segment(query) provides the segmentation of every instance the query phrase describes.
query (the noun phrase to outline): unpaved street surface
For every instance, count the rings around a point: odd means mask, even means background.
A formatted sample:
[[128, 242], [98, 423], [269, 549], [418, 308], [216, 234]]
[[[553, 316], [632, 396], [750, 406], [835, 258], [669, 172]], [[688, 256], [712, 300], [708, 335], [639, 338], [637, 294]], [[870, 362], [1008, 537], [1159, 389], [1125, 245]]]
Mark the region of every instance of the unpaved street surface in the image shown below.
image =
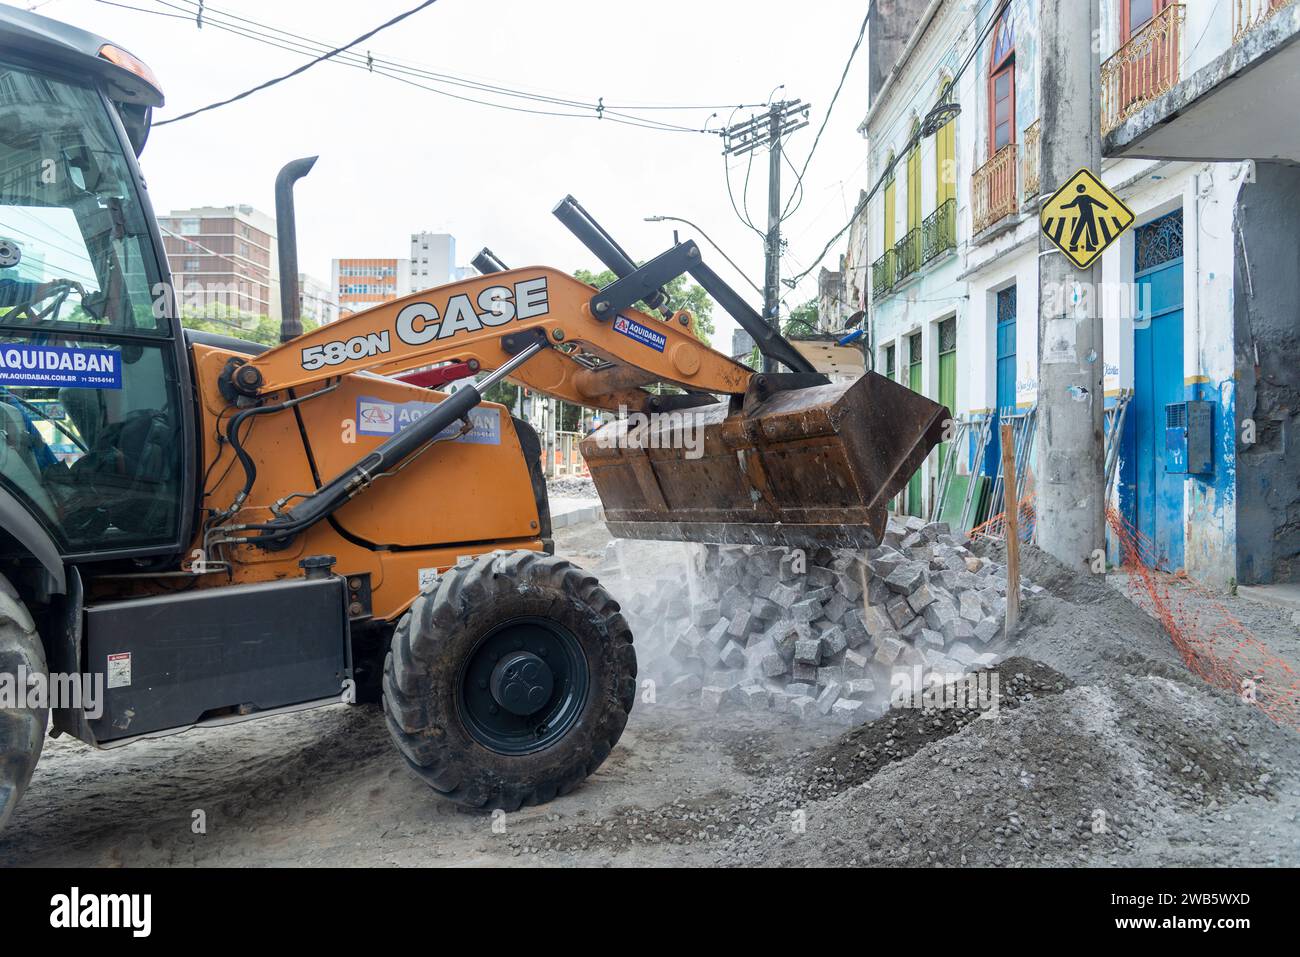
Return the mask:
[[[735, 711], [705, 715], [694, 703], [637, 703], [622, 741], [599, 771], [571, 795], [506, 816], [464, 812], [440, 800], [402, 766], [376, 707], [338, 707], [185, 734], [100, 753], [68, 739], [49, 741], [30, 788], [0, 842], [0, 863], [10, 866], [261, 865], [773, 865], [1300, 864], [1300, 733], [1272, 722], [1258, 708], [1189, 676], [1161, 628], [1108, 583], [1069, 574], [1031, 552], [1025, 563], [1030, 578], [1047, 589], [1029, 599], [1019, 637], [997, 669], [1001, 696], [996, 715], [967, 709], [897, 709], [856, 729], [769, 712]], [[587, 566], [597, 565], [609, 538], [601, 525], [565, 529], [556, 549]]]

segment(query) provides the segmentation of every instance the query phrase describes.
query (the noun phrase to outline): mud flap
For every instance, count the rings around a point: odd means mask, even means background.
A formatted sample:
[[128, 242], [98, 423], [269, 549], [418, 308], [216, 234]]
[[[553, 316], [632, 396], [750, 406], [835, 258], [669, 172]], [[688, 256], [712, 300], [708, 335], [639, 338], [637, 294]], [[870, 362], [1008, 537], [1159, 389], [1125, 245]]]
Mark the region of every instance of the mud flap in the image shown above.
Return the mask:
[[869, 373], [854, 383], [821, 385], [766, 393], [752, 388], [739, 409], [724, 403], [647, 417], [634, 415], [612, 422], [583, 440], [582, 451], [605, 509], [606, 521], [612, 535], [629, 538], [796, 547], [874, 547], [884, 533], [887, 502], [899, 493], [942, 437], [949, 412], [945, 407], [876, 373]]

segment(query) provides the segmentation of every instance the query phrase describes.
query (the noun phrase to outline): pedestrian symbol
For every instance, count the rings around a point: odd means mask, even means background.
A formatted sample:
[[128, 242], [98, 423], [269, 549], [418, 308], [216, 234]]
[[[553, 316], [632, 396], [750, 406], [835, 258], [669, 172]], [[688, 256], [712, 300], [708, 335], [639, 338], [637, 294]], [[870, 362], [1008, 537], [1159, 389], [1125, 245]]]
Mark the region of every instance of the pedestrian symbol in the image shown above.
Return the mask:
[[1133, 212], [1093, 174], [1085, 168], [1078, 171], [1044, 204], [1040, 218], [1043, 234], [1079, 268], [1087, 268], [1136, 220]]

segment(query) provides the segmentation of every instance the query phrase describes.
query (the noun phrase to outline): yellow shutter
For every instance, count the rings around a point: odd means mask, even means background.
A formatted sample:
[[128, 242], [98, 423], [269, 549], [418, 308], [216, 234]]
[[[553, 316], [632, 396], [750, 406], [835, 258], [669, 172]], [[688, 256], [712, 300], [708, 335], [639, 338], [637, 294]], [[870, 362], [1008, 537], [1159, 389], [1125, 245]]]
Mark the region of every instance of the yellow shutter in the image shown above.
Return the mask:
[[896, 242], [895, 231], [895, 181], [892, 177], [885, 186], [884, 199], [884, 247], [886, 252], [892, 248]]
[[955, 174], [955, 122], [948, 122], [936, 133], [936, 206], [940, 206], [949, 199], [955, 198], [956, 191]]
[[919, 144], [909, 152], [907, 162], [907, 228], [908, 232], [920, 226], [921, 222], [921, 172], [920, 149]]

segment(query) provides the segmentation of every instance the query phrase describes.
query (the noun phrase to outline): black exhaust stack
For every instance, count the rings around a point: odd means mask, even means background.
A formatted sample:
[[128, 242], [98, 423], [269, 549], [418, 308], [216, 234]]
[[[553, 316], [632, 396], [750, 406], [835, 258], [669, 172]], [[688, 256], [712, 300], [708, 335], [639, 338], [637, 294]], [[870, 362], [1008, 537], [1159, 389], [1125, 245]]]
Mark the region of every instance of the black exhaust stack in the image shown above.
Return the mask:
[[295, 183], [312, 169], [318, 157], [313, 156], [290, 161], [278, 173], [275, 184], [275, 198], [282, 321], [280, 342], [287, 342], [302, 334], [298, 277], [298, 262], [296, 240], [296, 226], [293, 190]]

